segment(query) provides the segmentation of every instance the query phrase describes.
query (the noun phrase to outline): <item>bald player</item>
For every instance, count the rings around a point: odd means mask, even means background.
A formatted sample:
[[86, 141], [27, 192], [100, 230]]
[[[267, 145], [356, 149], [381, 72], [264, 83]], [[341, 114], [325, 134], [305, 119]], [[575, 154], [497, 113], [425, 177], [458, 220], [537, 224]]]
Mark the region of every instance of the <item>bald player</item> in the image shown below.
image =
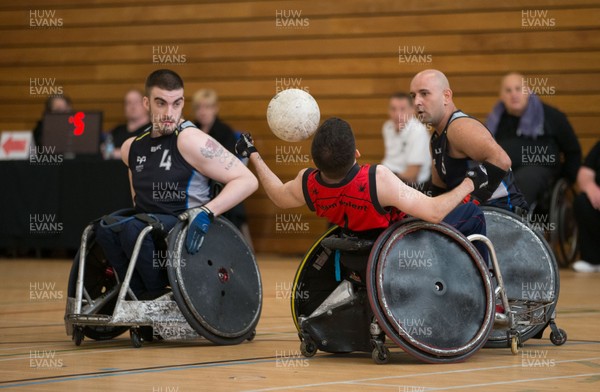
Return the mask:
[[527, 210], [527, 203], [515, 183], [511, 167], [511, 160], [504, 150], [497, 144], [490, 132], [482, 123], [458, 109], [453, 102], [453, 94], [446, 76], [438, 70], [429, 69], [418, 73], [412, 80], [410, 86], [410, 93], [414, 100], [417, 115], [422, 122], [431, 125], [434, 131], [430, 143], [432, 158], [432, 183], [431, 190], [433, 195], [444, 193], [453, 189], [461, 183], [470, 169], [481, 164], [486, 169], [489, 182], [488, 187], [477, 189], [464, 199], [467, 201], [472, 201], [477, 204], [489, 205], [520, 213]]

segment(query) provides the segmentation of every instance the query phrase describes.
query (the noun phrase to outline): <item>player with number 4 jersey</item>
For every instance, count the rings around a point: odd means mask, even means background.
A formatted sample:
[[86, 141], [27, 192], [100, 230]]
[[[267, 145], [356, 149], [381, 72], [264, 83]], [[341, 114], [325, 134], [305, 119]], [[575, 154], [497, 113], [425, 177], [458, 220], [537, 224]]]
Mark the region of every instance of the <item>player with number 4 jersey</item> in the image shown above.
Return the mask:
[[129, 150], [128, 165], [131, 171], [133, 188], [135, 192], [135, 209], [141, 212], [147, 212], [177, 215], [190, 208], [202, 206], [210, 200], [210, 191], [209, 178], [199, 172], [184, 159], [177, 146], [178, 137], [183, 128], [188, 132], [202, 132], [188, 121], [183, 123], [170, 135], [152, 137], [151, 127], [132, 141]]
[[[121, 147], [122, 160], [128, 166], [132, 196], [136, 212], [143, 214], [148, 218], [159, 222], [166, 233], [177, 223], [179, 214], [187, 210], [189, 223], [185, 246], [191, 255], [199, 252], [205, 235], [215, 217], [237, 205], [257, 189], [258, 183], [254, 176], [241, 161], [208, 135], [183, 118], [184, 97], [183, 80], [172, 70], [160, 69], [148, 75], [143, 105], [150, 114], [152, 125], [139, 136], [126, 140]], [[147, 222], [142, 219], [124, 220], [118, 230], [108, 226], [98, 227], [96, 238], [119, 277], [123, 280], [138, 235], [146, 226]], [[156, 268], [155, 243], [148, 235], [143, 241], [130, 285], [136, 296], [147, 299], [154, 298], [162, 293], [168, 283], [165, 268]], [[224, 187], [217, 197], [211, 198], [209, 179], [222, 183]]]

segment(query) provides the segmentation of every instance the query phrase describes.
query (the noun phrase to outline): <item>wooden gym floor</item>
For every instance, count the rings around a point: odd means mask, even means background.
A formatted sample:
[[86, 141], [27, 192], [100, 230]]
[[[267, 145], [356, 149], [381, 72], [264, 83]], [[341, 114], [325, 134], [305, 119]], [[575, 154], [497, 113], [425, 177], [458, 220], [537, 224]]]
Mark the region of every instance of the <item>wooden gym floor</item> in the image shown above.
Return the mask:
[[85, 340], [79, 348], [66, 336], [63, 321], [69, 260], [0, 260], [2, 283], [0, 302], [0, 388], [34, 391], [269, 391], [278, 390], [301, 391], [395, 391], [400, 392], [434, 390], [541, 391], [557, 390], [600, 391], [600, 274], [583, 275], [562, 269], [557, 324], [568, 332], [568, 342], [560, 348], [551, 344], [546, 330], [543, 340], [529, 340], [516, 356], [507, 349], [482, 349], [465, 363], [438, 365], [420, 363], [397, 348], [392, 350], [391, 361], [386, 365], [375, 365], [367, 353], [336, 355], [320, 353], [307, 360], [299, 354], [299, 343], [290, 314], [289, 299], [290, 287], [299, 259], [259, 257], [264, 289], [263, 311], [254, 342], [234, 346], [216, 347], [205, 340], [148, 343], [138, 350], [132, 347], [127, 333], [113, 340], [101, 342]]

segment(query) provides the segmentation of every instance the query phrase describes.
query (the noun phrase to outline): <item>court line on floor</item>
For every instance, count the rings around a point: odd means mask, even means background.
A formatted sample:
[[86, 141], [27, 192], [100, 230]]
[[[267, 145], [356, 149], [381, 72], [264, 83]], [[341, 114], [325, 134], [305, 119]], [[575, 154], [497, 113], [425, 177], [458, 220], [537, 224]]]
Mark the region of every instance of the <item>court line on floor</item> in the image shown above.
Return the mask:
[[0, 326], [0, 329], [17, 329], [30, 328], [51, 327], [56, 327], [60, 326], [64, 327], [64, 323], [55, 323], [57, 324], [53, 324], [29, 325], [30, 324], [24, 325], [4, 326]]
[[[69, 357], [75, 355], [99, 354], [103, 353], [121, 351], [135, 348], [124, 346], [122, 348], [118, 348], [105, 350], [79, 350], [81, 351], [73, 350], [45, 350], [48, 351], [52, 351], [58, 354], [62, 357]], [[21, 357], [1, 358], [0, 362], [15, 361], [29, 360], [31, 353], [17, 354]], [[36, 351], [41, 351], [40, 349]]]
[[[461, 369], [448, 371], [423, 373], [418, 373], [406, 375], [369, 378], [352, 380], [336, 381], [321, 383], [303, 384], [292, 386], [282, 386], [259, 389], [245, 390], [245, 392], [261, 392], [281, 390], [303, 389], [304, 388], [320, 387], [332, 385], [349, 384], [359, 384], [362, 382], [386, 380], [408, 378], [415, 377], [432, 376], [449, 374], [466, 373], [482, 371], [508, 369], [522, 367], [521, 363], [520, 364], [510, 365], [491, 367], [465, 369]], [[599, 360], [600, 357], [593, 357], [589, 358], [585, 358], [557, 361], [553, 362], [556, 364], [563, 363], [569, 363], [593, 360]]]
[[[112, 344], [107, 346], [103, 346], [80, 348], [76, 347], [64, 349], [48, 350], [46, 351], [52, 351], [63, 356], [67, 356], [92, 353], [103, 353], [108, 351], [102, 349], [111, 347], [118, 348], [122, 350], [137, 350], [132, 347], [129, 340], [123, 340], [120, 342], [111, 341]], [[190, 342], [181, 341], [167, 341], [159, 343], [161, 346], [156, 345], [152, 347], [159, 349], [172, 349], [189, 347]], [[0, 354], [0, 362], [13, 361], [27, 359], [30, 353], [26, 352], [17, 352], [19, 353], [5, 354]], [[206, 339], [192, 341], [192, 343], [201, 343], [196, 346], [198, 347], [208, 347], [212, 344]], [[44, 346], [44, 345], [24, 347], [16, 347], [13, 349], [21, 351], [28, 348], [35, 348], [53, 346], [50, 344]], [[288, 340], [261, 339], [256, 342], [292, 342], [294, 341]], [[28, 351], [42, 351], [38, 349]], [[111, 351], [120, 351], [118, 350], [108, 350]], [[122, 344], [113, 344], [115, 343], [124, 343]]]
[[[4, 354], [0, 354], [0, 362], [7, 361], [18, 359], [23, 359], [19, 357], [27, 356], [31, 351], [42, 351], [40, 348], [52, 347], [54, 345], [38, 345], [40, 346], [22, 347], [14, 348], [26, 352], [20, 352]], [[127, 347], [124, 345], [117, 345], [113, 344], [111, 345], [93, 348], [62, 348], [47, 350], [48, 351], [52, 351], [57, 353], [80, 352], [82, 353], [91, 351], [92, 352], [96, 351], [100, 353], [102, 348], [114, 348], [121, 347], [126, 348], [131, 348], [131, 344]]]
[[[450, 390], [467, 388], [486, 387], [492, 386], [531, 382], [540, 381], [545, 381], [563, 379], [569, 379], [583, 377], [598, 376], [600, 373], [586, 373], [588, 374], [583, 374], [559, 376], [538, 378], [502, 381], [474, 384], [469, 384], [457, 385], [446, 387], [432, 387], [420, 386], [416, 388], [424, 388], [418, 390], [427, 391], [433, 391]], [[349, 382], [348, 385], [357, 385], [372, 386], [394, 388], [398, 388], [398, 385], [369, 383], [353, 382]]]
[[[149, 373], [153, 373], [214, 367], [220, 367], [251, 364], [275, 362], [280, 359], [270, 356], [268, 357], [262, 357], [211, 362], [202, 362], [189, 364], [175, 365], [170, 365], [133, 369], [98, 372], [54, 376], [26, 379], [16, 380], [0, 381], [0, 389], [12, 388], [16, 387], [47, 384], [98, 378], [113, 377]], [[320, 358], [316, 357], [312, 360]]]
[[[76, 355], [83, 355], [109, 352], [127, 350], [137, 350], [136, 348], [132, 347], [129, 339], [121, 339], [117, 340], [97, 341], [92, 345], [81, 347], [72, 346], [71, 348], [66, 348], [53, 350], [49, 350], [60, 354], [65, 357]], [[152, 346], [155, 348], [160, 349], [170, 349], [185, 348], [190, 346], [190, 343], [182, 340], [175, 340], [171, 341], [164, 341]], [[0, 362], [9, 361], [28, 359], [29, 352], [23, 352], [25, 353], [0, 354]], [[192, 342], [195, 343], [199, 343], [197, 347], [208, 347], [212, 344], [206, 339], [197, 339]], [[108, 348], [116, 348], [113, 350], [105, 350]], [[26, 347], [19, 347], [18, 349], [26, 349]], [[32, 350], [36, 352], [41, 350]]]
[[[62, 356], [85, 355], [92, 353], [101, 353], [125, 350], [133, 349], [129, 343], [129, 339], [124, 338], [119, 340], [101, 341], [93, 342], [94, 346], [76, 347], [51, 350]], [[53, 346], [53, 343], [30, 346], [23, 346], [8, 348], [1, 348], [0, 351], [19, 350], [24, 350], [27, 352], [0, 354], [0, 362], [13, 361], [27, 359], [30, 354], [26, 351], [39, 351], [39, 347], [44, 347]], [[153, 345], [154, 348], [165, 349], [170, 349], [188, 347], [189, 342], [179, 341], [173, 341], [169, 342], [162, 342], [160, 346]], [[573, 340], [569, 342], [569, 346], [586, 345], [595, 345], [600, 344], [600, 341]], [[555, 347], [550, 343], [543, 343], [526, 346], [532, 349], [543, 347]], [[196, 339], [194, 343], [210, 343], [205, 339]], [[257, 339], [256, 342], [271, 342], [274, 340], [264, 339]], [[262, 334], [263, 338], [272, 334]], [[294, 342], [287, 340], [280, 340], [283, 342]], [[116, 350], [105, 350], [109, 348], [113, 348]]]
[[[14, 344], [14, 347], [1, 347], [0, 352], [7, 351], [39, 349], [39, 347], [57, 346], [61, 346], [68, 342], [68, 340], [58, 340], [60, 341], [32, 342], [7, 342], [3, 344]], [[92, 350], [97, 349], [100, 344], [111, 344], [115, 347], [119, 347], [118, 345], [114, 345], [115, 343], [130, 342], [130, 339], [125, 338], [121, 338], [117, 340], [113, 339], [105, 341], [94, 341], [93, 344], [97, 346], [91, 346], [87, 345], [85, 348], [59, 349], [52, 351], [61, 352]], [[255, 341], [260, 342], [271, 342], [275, 341], [286, 342], [293, 342], [298, 340], [282, 339], [276, 340], [267, 338], [271, 336], [288, 335], [296, 337], [298, 333], [292, 332], [268, 332], [266, 333], [257, 333]], [[0, 353], [0, 361], [6, 361], [2, 358], [13, 357], [20, 355], [27, 355], [27, 353]], [[206, 338], [198, 338], [193, 340], [194, 343], [210, 343]], [[171, 341], [169, 347], [185, 347], [185, 345], [180, 346], [173, 345], [178, 341]], [[128, 348], [131, 348], [130, 343]]]
[[[185, 370], [215, 367], [220, 367], [258, 364], [275, 362], [279, 359], [272, 356], [212, 362], [203, 362], [191, 364], [175, 365], [169, 365], [145, 368], [99, 372], [86, 373], [71, 375], [45, 377], [34, 379], [28, 379], [4, 381], [0, 382], [0, 389], [36, 385], [40, 385], [98, 378], [113, 377], [149, 373], [157, 373], [171, 371]], [[358, 383], [366, 381], [374, 381], [388, 379], [395, 379], [436, 375], [458, 373], [515, 368], [522, 365], [508, 365], [495, 367], [456, 370], [443, 372], [436, 372], [406, 375], [400, 376], [390, 376], [374, 378], [341, 381], [313, 384], [308, 384], [293, 386], [286, 386], [246, 391], [250, 392], [297, 389], [302, 388], [346, 384]], [[600, 357], [591, 357], [589, 358], [584, 358], [560, 361], [554, 363], [570, 363], [583, 361], [598, 360]], [[318, 356], [311, 359], [327, 358], [327, 356]]]

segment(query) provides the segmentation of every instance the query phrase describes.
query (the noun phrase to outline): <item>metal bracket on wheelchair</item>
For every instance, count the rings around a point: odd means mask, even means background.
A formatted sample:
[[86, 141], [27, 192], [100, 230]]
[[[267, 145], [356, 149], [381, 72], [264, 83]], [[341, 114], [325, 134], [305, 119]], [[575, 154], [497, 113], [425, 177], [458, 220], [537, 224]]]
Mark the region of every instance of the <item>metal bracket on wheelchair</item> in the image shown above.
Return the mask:
[[513, 325], [514, 319], [511, 311], [510, 306], [506, 292], [504, 282], [499, 265], [494, 247], [491, 241], [486, 236], [479, 234], [473, 234], [467, 237], [470, 242], [480, 241], [488, 248], [491, 260], [495, 278], [497, 282], [498, 286], [497, 290], [501, 300], [506, 313], [510, 315], [511, 325]]
[[[93, 229], [93, 225], [88, 225], [82, 234], [75, 300], [70, 297], [67, 301], [67, 310], [66, 319], [69, 331], [74, 326], [94, 325], [125, 326], [136, 326], [150, 325], [158, 329], [161, 336], [167, 341], [172, 334], [176, 339], [186, 338], [195, 338], [199, 337], [198, 333], [191, 328], [179, 309], [177, 304], [170, 295], [150, 301], [139, 301], [129, 286], [136, 266], [140, 250], [145, 237], [155, 230], [160, 229], [150, 221], [147, 226], [141, 231], [136, 240], [129, 265], [124, 279], [121, 283], [117, 274], [116, 279], [118, 284], [98, 298], [92, 299], [87, 293], [84, 287], [85, 265], [85, 259], [88, 249], [90, 235]], [[96, 314], [94, 312], [113, 298], [117, 296], [116, 302], [112, 316]], [[85, 298], [86, 304], [85, 308], [81, 307]], [[132, 300], [124, 299], [128, 294]], [[171, 329], [177, 332], [169, 334]]]
[[305, 319], [303, 321], [308, 319], [315, 318], [327, 312], [331, 312], [335, 308], [342, 306], [355, 300], [356, 296], [352, 283], [344, 279], [331, 294]]
[[78, 273], [76, 291], [76, 298], [75, 313], [77, 314], [81, 313], [81, 307], [83, 295], [84, 276], [85, 262], [85, 258], [87, 251], [88, 242], [90, 234], [93, 229], [93, 225], [88, 225], [84, 230], [81, 241], [79, 266]]
[[500, 297], [505, 313], [508, 317], [508, 325], [510, 329], [514, 334], [514, 328], [518, 325], [528, 326], [533, 325], [543, 324], [549, 321], [553, 316], [548, 314], [548, 309], [552, 303], [551, 301], [541, 301], [521, 300], [517, 299], [509, 300], [506, 293], [504, 281], [502, 275], [497, 258], [495, 250], [491, 241], [485, 236], [478, 234], [474, 234], [467, 237], [469, 241], [473, 242], [478, 241], [483, 242], [489, 250], [495, 277], [498, 285], [496, 289], [495, 295]]
[[138, 256], [141, 249], [142, 243], [146, 235], [150, 233], [155, 228], [150, 225], [142, 229], [136, 240], [132, 254], [131, 260], [130, 260], [126, 274], [123, 280], [115, 308], [115, 313], [120, 309], [120, 305], [124, 300], [129, 290], [129, 285], [134, 272], [137, 261]]
[[369, 327], [369, 332], [371, 336], [370, 340], [372, 347], [380, 351], [383, 350], [384, 345], [385, 341], [384, 339], [385, 335], [374, 316]]

